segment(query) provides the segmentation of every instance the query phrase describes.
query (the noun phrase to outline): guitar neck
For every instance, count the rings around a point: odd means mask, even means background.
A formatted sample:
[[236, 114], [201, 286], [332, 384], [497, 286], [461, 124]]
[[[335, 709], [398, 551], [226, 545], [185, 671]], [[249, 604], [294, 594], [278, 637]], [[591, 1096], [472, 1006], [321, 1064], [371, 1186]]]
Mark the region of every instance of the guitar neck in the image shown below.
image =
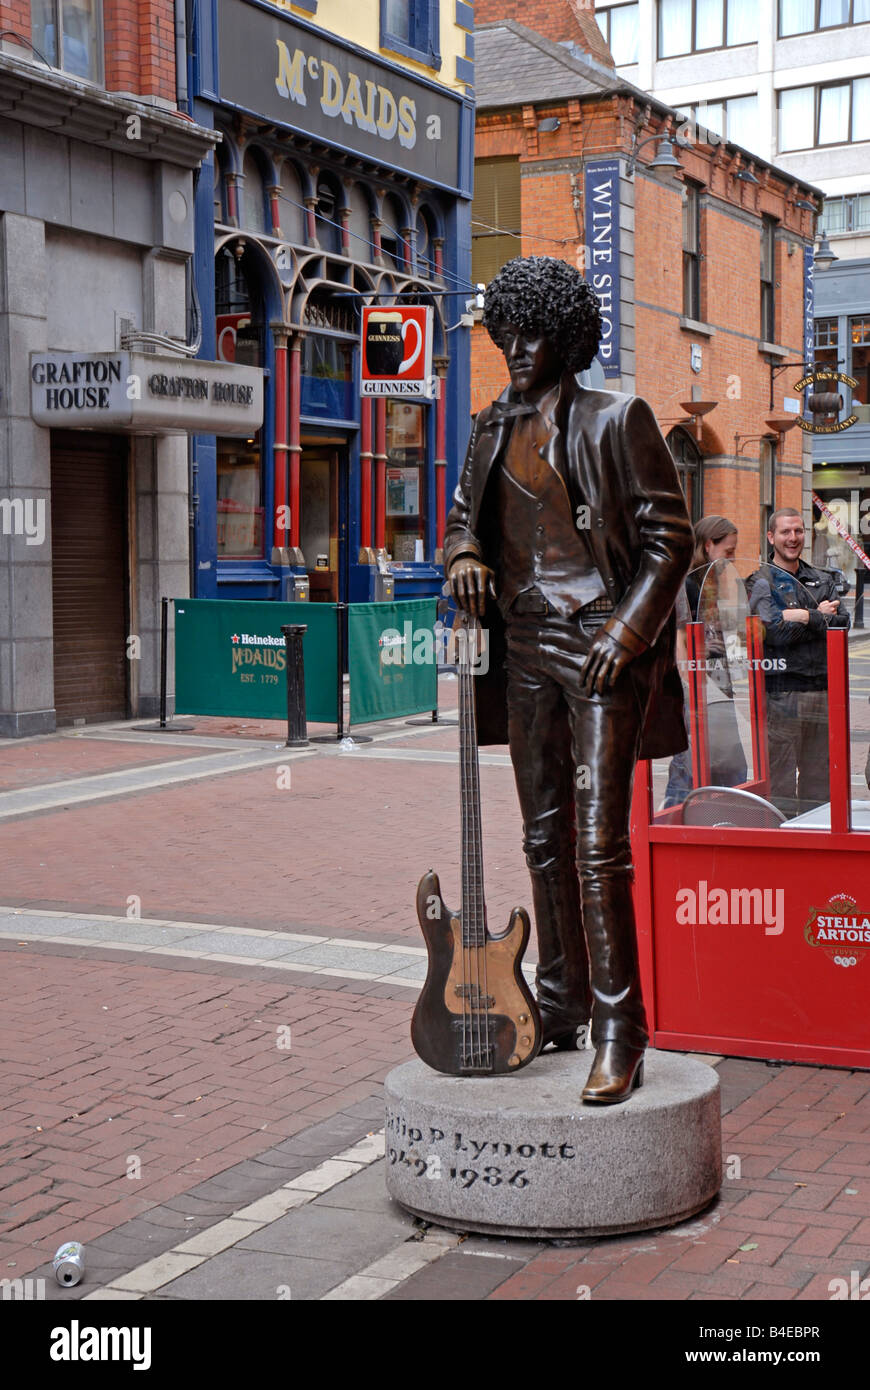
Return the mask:
[[475, 654], [479, 654], [480, 630], [477, 619], [462, 617], [459, 637], [460, 784], [461, 832], [462, 927], [463, 945], [467, 947], [483, 946], [486, 940], [486, 924], [483, 879], [483, 866], [475, 692], [473, 666]]

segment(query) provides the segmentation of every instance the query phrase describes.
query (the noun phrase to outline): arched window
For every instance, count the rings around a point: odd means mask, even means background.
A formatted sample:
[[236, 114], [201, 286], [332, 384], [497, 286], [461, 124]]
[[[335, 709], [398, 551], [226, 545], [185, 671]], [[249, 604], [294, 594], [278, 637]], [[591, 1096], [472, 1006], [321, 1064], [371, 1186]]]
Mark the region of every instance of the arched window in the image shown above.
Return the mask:
[[266, 198], [264, 178], [261, 167], [254, 153], [250, 150], [245, 153], [243, 164], [244, 181], [241, 225], [250, 231], [257, 233], [265, 233], [267, 228], [266, 217]]
[[278, 215], [281, 226], [281, 234], [287, 241], [291, 241], [297, 246], [305, 246], [305, 201], [302, 191], [302, 182], [295, 165], [286, 159], [281, 167], [281, 191], [278, 197]]
[[399, 269], [404, 269], [402, 228], [408, 223], [400, 201], [393, 195], [388, 194], [384, 197], [382, 216], [381, 245], [384, 259]]
[[353, 259], [370, 263], [373, 256], [371, 238], [371, 206], [364, 187], [357, 183], [351, 187], [348, 199], [349, 210], [350, 254]]
[[317, 239], [322, 249], [332, 254], [341, 254], [340, 191], [337, 182], [331, 175], [322, 173], [318, 177], [316, 190], [317, 200], [315, 211]]
[[[217, 455], [217, 552], [219, 559], [259, 559], [265, 555], [262, 444], [261, 431], [249, 437], [218, 437], [216, 441]], [[264, 303], [260, 278], [254, 257], [246, 248], [237, 256], [234, 249], [225, 246], [217, 255], [215, 277], [217, 360], [262, 367], [264, 358]]]
[[416, 244], [418, 272], [428, 278], [434, 277], [436, 271], [433, 241], [435, 234], [435, 222], [427, 208], [423, 207], [418, 210], [416, 225]]
[[691, 520], [694, 524], [702, 516], [702, 491], [701, 454], [696, 443], [685, 429], [677, 425], [667, 437], [667, 443], [675, 462]]

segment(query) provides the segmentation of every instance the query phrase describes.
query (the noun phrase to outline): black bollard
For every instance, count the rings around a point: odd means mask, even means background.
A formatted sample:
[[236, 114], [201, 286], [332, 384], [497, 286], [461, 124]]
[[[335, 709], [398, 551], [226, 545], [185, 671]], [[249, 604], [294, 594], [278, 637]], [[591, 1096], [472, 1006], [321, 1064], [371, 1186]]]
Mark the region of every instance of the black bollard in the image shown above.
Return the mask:
[[288, 734], [285, 747], [304, 747], [308, 745], [304, 678], [303, 635], [307, 629], [307, 624], [289, 624], [282, 626], [281, 630], [285, 640], [288, 720]]

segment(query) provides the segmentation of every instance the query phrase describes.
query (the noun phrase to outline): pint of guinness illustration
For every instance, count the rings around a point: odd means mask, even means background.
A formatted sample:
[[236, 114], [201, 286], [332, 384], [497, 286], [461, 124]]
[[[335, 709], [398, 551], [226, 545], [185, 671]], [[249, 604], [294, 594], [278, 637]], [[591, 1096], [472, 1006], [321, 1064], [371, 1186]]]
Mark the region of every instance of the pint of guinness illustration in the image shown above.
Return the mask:
[[[423, 330], [417, 319], [404, 317], [400, 310], [385, 309], [370, 313], [366, 320], [365, 353], [366, 367], [369, 376], [375, 378], [399, 376], [409, 371], [420, 355], [424, 340]], [[413, 345], [409, 353], [408, 335]]]
[[368, 316], [365, 349], [366, 364], [369, 375], [373, 377], [393, 376], [397, 375], [402, 364], [405, 353], [405, 348], [402, 330], [402, 315], [400, 311], [385, 310]]

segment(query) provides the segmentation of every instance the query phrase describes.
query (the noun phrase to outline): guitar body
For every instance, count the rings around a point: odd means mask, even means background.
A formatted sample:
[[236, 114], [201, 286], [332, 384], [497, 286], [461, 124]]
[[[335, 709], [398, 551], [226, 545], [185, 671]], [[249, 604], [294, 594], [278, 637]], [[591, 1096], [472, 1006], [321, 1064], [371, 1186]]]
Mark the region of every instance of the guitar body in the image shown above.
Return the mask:
[[416, 1052], [427, 1065], [450, 1076], [497, 1075], [515, 1072], [538, 1056], [542, 1039], [540, 1014], [520, 967], [530, 934], [529, 916], [523, 908], [515, 908], [505, 934], [494, 938], [486, 932], [481, 945], [463, 945], [462, 919], [443, 904], [438, 876], [432, 870], [421, 878], [417, 892], [417, 912], [429, 956], [427, 978], [413, 1015], [410, 1035]]

